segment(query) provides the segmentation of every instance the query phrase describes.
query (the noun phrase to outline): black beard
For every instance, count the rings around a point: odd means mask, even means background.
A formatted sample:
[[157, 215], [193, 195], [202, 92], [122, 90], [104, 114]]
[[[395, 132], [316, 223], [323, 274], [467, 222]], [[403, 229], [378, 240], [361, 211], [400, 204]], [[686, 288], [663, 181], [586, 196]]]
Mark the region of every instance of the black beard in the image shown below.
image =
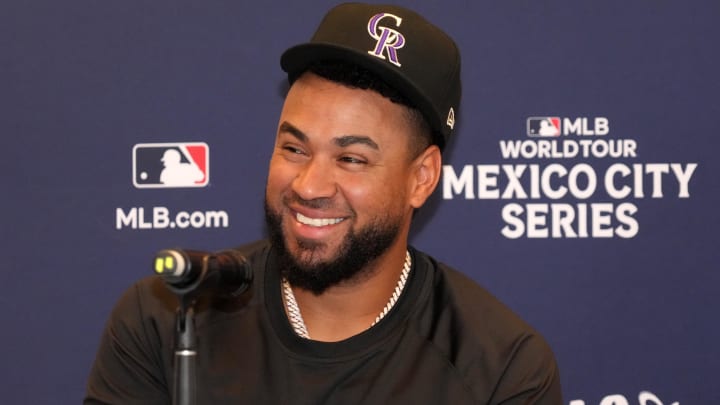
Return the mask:
[[[350, 231], [341, 244], [335, 258], [330, 261], [314, 263], [301, 261], [289, 251], [282, 227], [281, 215], [273, 211], [265, 200], [265, 217], [270, 239], [278, 254], [278, 263], [282, 276], [286, 278], [291, 285], [310, 291], [315, 295], [319, 295], [329, 288], [342, 282], [354, 279], [359, 280], [370, 267], [369, 264], [385, 253], [396, 239], [400, 228], [400, 221], [393, 221], [389, 218], [369, 224], [358, 232]], [[324, 247], [321, 245], [304, 241], [298, 241], [298, 248], [312, 255], [315, 251]]]

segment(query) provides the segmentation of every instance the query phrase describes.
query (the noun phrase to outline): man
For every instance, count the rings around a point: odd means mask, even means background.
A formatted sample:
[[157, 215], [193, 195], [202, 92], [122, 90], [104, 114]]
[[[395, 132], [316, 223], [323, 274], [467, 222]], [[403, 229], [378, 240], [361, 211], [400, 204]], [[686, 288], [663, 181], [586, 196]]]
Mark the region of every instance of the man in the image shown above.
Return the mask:
[[[280, 61], [291, 83], [280, 117], [268, 175], [265, 208], [270, 239], [239, 248], [252, 265], [253, 283], [241, 296], [230, 299], [202, 299], [195, 305], [198, 342], [198, 403], [300, 404], [561, 404], [558, 371], [552, 353], [540, 336], [472, 280], [408, 246], [408, 234], [414, 211], [423, 205], [438, 183], [442, 166], [441, 152], [454, 128], [460, 95], [460, 56], [454, 43], [447, 35], [413, 12], [398, 6], [343, 4], [327, 13], [311, 42], [285, 51]], [[86, 403], [169, 403], [172, 390], [173, 320], [177, 301], [157, 278], [142, 280], [122, 297], [107, 327], [88, 384]]]

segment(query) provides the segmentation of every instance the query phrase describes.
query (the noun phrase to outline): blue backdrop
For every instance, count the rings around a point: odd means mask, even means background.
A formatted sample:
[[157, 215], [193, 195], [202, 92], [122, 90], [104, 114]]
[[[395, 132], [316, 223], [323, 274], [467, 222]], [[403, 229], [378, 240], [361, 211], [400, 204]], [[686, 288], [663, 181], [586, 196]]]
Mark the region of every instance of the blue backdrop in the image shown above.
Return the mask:
[[[604, 0], [579, 2], [571, 0], [499, 1], [423, 0], [411, 5], [454, 36], [463, 54], [463, 104], [458, 114], [459, 130], [448, 151], [442, 183], [417, 220], [411, 243], [472, 276], [545, 334], [560, 363], [565, 403], [573, 405], [719, 404], [720, 328], [717, 324], [720, 184], [717, 152], [720, 129], [720, 23], [720, 3], [713, 1]], [[0, 132], [3, 141], [2, 256], [9, 259], [0, 271], [0, 348], [0, 402], [8, 404], [78, 404], [105, 320], [122, 291], [151, 270], [151, 259], [158, 249], [177, 246], [218, 250], [262, 237], [262, 201], [266, 171], [285, 85], [278, 57], [287, 46], [307, 40], [332, 1], [250, 3], [237, 1], [27, 1], [13, 0], [0, 3]], [[194, 187], [165, 188], [157, 181], [160, 169], [150, 157], [169, 149], [178, 150], [207, 177]]]

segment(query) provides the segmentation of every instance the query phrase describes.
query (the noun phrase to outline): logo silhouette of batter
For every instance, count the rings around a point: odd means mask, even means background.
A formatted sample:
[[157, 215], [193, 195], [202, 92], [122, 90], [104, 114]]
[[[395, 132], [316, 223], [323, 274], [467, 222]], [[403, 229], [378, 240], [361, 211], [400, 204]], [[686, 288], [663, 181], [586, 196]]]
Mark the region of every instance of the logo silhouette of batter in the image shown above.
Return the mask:
[[202, 181], [205, 176], [201, 170], [193, 164], [185, 162], [181, 162], [181, 155], [179, 151], [175, 149], [169, 149], [165, 151], [161, 160], [165, 167], [161, 173], [160, 178], [160, 183], [171, 186], [192, 186]]

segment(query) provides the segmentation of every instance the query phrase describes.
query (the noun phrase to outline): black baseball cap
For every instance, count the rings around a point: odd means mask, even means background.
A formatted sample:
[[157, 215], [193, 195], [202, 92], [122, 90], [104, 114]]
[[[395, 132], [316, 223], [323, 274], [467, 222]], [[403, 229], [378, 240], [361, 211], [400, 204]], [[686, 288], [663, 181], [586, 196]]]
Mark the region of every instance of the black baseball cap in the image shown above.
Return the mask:
[[460, 72], [460, 54], [455, 42], [445, 33], [415, 12], [399, 6], [356, 3], [344, 3], [333, 8], [325, 16], [310, 41], [290, 48], [281, 55], [281, 66], [292, 82], [313, 63], [325, 60], [339, 60], [354, 64], [373, 72], [408, 99], [423, 115], [433, 131], [434, 142], [443, 149], [454, 130], [461, 93]]

